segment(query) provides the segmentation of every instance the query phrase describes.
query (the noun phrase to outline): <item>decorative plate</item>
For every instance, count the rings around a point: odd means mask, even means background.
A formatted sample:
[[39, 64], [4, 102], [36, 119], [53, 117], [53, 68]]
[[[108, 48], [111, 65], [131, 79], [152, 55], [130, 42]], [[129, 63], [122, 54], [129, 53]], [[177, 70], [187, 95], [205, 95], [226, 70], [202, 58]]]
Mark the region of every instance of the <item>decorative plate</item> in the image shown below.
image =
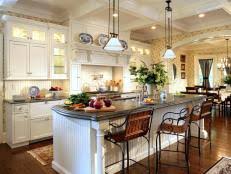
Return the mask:
[[93, 38], [90, 34], [84, 33], [80, 33], [79, 35], [79, 39], [81, 43], [86, 44], [92, 44], [93, 42]]
[[31, 86], [29, 89], [29, 93], [30, 97], [34, 97], [38, 96], [40, 91], [38, 87], [36, 86]]
[[121, 43], [125, 51], [126, 50], [128, 49], [128, 45], [126, 41], [122, 40], [120, 40]]
[[106, 44], [108, 40], [108, 36], [105, 34], [100, 34], [98, 37], [98, 44], [101, 46], [105, 46], [105, 44]]

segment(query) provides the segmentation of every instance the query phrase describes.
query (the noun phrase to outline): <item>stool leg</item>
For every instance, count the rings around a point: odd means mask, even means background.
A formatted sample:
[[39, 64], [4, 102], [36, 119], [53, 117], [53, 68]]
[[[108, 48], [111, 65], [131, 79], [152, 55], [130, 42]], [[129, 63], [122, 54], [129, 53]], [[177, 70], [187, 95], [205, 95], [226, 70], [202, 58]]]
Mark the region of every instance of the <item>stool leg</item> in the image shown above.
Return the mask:
[[161, 134], [159, 134], [159, 162], [161, 159]]
[[159, 165], [158, 167], [159, 163], [159, 156], [158, 152], [159, 154], [158, 149], [158, 145], [159, 133], [157, 133], [156, 140], [156, 174], [158, 174], [158, 169]]
[[148, 138], [148, 139], [147, 143], [148, 141], [148, 173], [150, 174], [150, 132]]
[[200, 124], [198, 127], [198, 142], [199, 156], [201, 155], [200, 143], [201, 144], [200, 142], [201, 138], [200, 134], [201, 130], [200, 129]]
[[187, 173], [189, 174], [189, 155], [188, 142], [188, 131], [186, 131], [185, 134], [185, 158], [187, 166]]
[[219, 118], [221, 116], [220, 113], [221, 112], [220, 108], [220, 104], [218, 104], [218, 106]]
[[179, 136], [177, 134], [177, 151], [179, 151]]
[[129, 142], [127, 140], [127, 173], [129, 174]]
[[123, 143], [122, 157], [122, 174], [125, 174], [125, 152], [124, 154], [125, 148], [125, 143]]
[[211, 126], [212, 122], [212, 120], [213, 119], [209, 118], [209, 135], [210, 147], [211, 150], [211, 144], [212, 146], [211, 141], [211, 128], [212, 124]]

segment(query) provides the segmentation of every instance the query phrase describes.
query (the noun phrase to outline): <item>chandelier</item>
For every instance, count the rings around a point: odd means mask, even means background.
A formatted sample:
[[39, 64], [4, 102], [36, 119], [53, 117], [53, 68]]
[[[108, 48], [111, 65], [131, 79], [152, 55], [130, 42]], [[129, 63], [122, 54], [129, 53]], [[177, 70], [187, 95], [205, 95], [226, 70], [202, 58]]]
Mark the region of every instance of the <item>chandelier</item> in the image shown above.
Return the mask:
[[[124, 49], [119, 39], [119, 0], [109, 0], [109, 8], [108, 25], [108, 40], [103, 49], [109, 51], [123, 51]], [[112, 25], [111, 22], [111, 17], [112, 19]], [[112, 9], [111, 7], [112, 4]], [[112, 32], [111, 30], [112, 27]]]
[[166, 0], [167, 6], [165, 9], [165, 46], [166, 50], [165, 53], [163, 57], [166, 59], [172, 59], [176, 58], [176, 56], [173, 50], [172, 49], [172, 8], [170, 6], [171, 0]]
[[217, 68], [222, 71], [226, 70], [227, 74], [231, 74], [231, 58], [229, 56], [229, 39], [226, 39], [226, 44], [227, 48], [226, 57], [220, 60], [221, 61], [217, 64]]

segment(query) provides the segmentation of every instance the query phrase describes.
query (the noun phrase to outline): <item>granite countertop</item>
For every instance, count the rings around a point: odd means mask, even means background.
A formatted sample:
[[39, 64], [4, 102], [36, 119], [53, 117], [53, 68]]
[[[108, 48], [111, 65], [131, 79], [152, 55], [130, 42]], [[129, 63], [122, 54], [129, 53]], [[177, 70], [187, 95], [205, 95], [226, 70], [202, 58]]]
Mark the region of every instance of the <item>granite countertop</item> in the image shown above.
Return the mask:
[[129, 100], [119, 101], [113, 101], [113, 105], [116, 107], [116, 111], [112, 112], [105, 112], [87, 113], [83, 111], [76, 111], [69, 109], [69, 107], [61, 105], [55, 106], [51, 109], [54, 111], [59, 114], [63, 116], [81, 119], [97, 121], [105, 120], [109, 119], [122, 117], [126, 115], [131, 111], [135, 109], [148, 109], [152, 108], [154, 109], [158, 109], [170, 106], [172, 106], [189, 102], [194, 101], [201, 100], [205, 98], [205, 96], [201, 95], [189, 95], [175, 96], [169, 95], [166, 101], [162, 102], [161, 101], [157, 101], [152, 105], [147, 105]]
[[31, 103], [41, 102], [52, 101], [56, 101], [60, 100], [67, 99], [67, 97], [61, 97], [57, 98], [52, 98], [38, 99], [27, 99], [24, 101], [20, 101], [8, 100], [4, 100], [4, 102], [11, 104], [16, 104]]

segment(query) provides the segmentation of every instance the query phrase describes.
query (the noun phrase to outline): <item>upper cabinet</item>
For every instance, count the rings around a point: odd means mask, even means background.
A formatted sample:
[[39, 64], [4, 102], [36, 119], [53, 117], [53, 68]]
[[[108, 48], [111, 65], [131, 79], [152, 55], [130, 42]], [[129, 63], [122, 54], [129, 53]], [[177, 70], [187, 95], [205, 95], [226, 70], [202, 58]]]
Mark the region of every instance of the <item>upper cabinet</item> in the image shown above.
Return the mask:
[[43, 44], [47, 44], [48, 37], [47, 35], [47, 31], [48, 31], [46, 27], [35, 26], [31, 25], [25, 25], [18, 23], [10, 23], [8, 26], [8, 35], [10, 36], [9, 38], [10, 40], [19, 41], [30, 42]]
[[68, 73], [67, 69], [68, 63], [68, 55], [67, 34], [67, 30], [63, 29], [52, 29], [50, 30], [51, 40], [51, 78], [54, 79], [67, 79], [68, 77]]
[[29, 22], [22, 19], [14, 19], [6, 20], [5, 27], [4, 26], [5, 34], [4, 42], [5, 48], [4, 54], [5, 64], [5, 73], [4, 75], [6, 80], [35, 79], [68, 79], [67, 65], [68, 67], [68, 42], [67, 27], [63, 26], [32, 21]]

